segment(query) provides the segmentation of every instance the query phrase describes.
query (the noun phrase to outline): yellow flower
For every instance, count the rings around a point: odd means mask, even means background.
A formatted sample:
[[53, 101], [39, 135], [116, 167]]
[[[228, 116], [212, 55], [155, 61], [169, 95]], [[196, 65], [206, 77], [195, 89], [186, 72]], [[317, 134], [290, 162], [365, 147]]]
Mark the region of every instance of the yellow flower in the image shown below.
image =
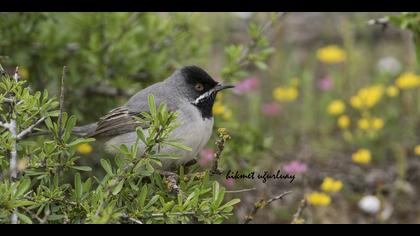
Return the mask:
[[340, 128], [345, 129], [349, 127], [350, 123], [350, 118], [346, 115], [341, 115], [338, 119], [337, 123]]
[[391, 97], [395, 97], [398, 96], [399, 92], [398, 88], [396, 86], [390, 85], [392, 86], [388, 86], [386, 90], [386, 92], [387, 96]]
[[371, 154], [369, 150], [365, 149], [359, 149], [358, 151], [352, 154], [352, 161], [359, 164], [369, 164], [371, 160]]
[[317, 58], [322, 62], [328, 64], [334, 64], [339, 63], [345, 61], [346, 57], [346, 52], [342, 49], [335, 45], [329, 45], [331, 46], [324, 47], [317, 50]]
[[360, 118], [362, 119], [359, 119], [358, 123], [358, 127], [362, 130], [366, 130], [370, 128], [370, 124], [369, 120], [365, 118]]
[[218, 115], [223, 114], [226, 109], [224, 105], [219, 101], [216, 101], [213, 106], [213, 114], [217, 116]]
[[351, 97], [350, 102], [350, 103], [355, 109], [370, 108], [374, 106], [379, 102], [383, 95], [384, 91], [384, 86], [382, 85], [371, 85], [373, 86], [366, 87], [359, 90], [356, 95]]
[[417, 75], [413, 73], [404, 73], [400, 77], [399, 76], [395, 82], [396, 86], [401, 89], [406, 89], [415, 88], [420, 86], [420, 76]]
[[334, 179], [330, 177], [326, 177], [323, 181], [321, 185], [321, 189], [325, 192], [330, 192], [335, 193], [341, 190], [343, 186], [343, 184], [342, 182], [338, 180], [334, 180]]
[[86, 143], [82, 144], [77, 145], [76, 149], [77, 153], [84, 155], [87, 155], [91, 153], [93, 149], [91, 145]]
[[297, 99], [298, 95], [298, 90], [294, 87], [277, 87], [273, 92], [273, 97], [278, 101], [293, 101]]
[[316, 206], [328, 206], [331, 202], [331, 198], [327, 194], [319, 192], [312, 192], [307, 196], [307, 200], [309, 204]]
[[373, 118], [371, 122], [371, 124], [372, 128], [378, 130], [383, 128], [384, 126], [384, 120], [381, 118]]
[[420, 156], [420, 145], [416, 145], [418, 146], [415, 146], [414, 151], [416, 155]]
[[327, 110], [329, 114], [333, 115], [337, 115], [342, 114], [345, 110], [345, 105], [343, 101], [339, 100], [334, 100], [328, 105]]
[[362, 108], [362, 102], [361, 98], [357, 96], [353, 96], [352, 98], [351, 96], [350, 102], [351, 106], [356, 109], [358, 109]]

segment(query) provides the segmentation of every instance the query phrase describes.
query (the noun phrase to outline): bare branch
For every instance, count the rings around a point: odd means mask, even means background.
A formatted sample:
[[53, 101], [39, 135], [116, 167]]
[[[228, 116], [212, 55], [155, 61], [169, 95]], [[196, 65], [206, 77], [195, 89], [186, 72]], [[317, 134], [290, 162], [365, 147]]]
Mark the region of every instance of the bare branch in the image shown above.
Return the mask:
[[8, 98], [3, 98], [3, 101], [8, 103], [12, 103], [14, 101], [12, 99]]
[[288, 191], [266, 201], [263, 199], [262, 199], [258, 201], [254, 204], [254, 207], [251, 212], [245, 219], [244, 224], [249, 224], [254, 218], [259, 209], [261, 209], [265, 207], [275, 201], [280, 200], [291, 193], [292, 193], [292, 191]]
[[225, 193], [240, 193], [252, 191], [256, 190], [256, 188], [251, 188], [249, 189], [243, 189], [237, 190], [225, 191]]
[[296, 224], [300, 223], [301, 219], [301, 214], [302, 216], [303, 211], [306, 207], [307, 206], [307, 202], [305, 198], [304, 197], [301, 201], [298, 209], [294, 215], [292, 220], [291, 224]]
[[40, 124], [47, 118], [45, 117], [43, 117], [41, 118], [33, 124], [24, 130], [19, 133], [16, 138], [18, 142], [20, 140], [21, 140], [31, 133], [33, 129], [37, 127]]

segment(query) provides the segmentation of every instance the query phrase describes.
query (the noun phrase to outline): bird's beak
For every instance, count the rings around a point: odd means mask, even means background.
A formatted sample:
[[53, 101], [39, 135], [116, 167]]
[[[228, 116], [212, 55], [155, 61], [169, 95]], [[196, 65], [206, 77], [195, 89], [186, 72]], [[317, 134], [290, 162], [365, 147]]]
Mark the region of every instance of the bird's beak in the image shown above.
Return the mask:
[[230, 88], [234, 88], [236, 86], [232, 85], [224, 85], [219, 83], [219, 84], [216, 85], [213, 90], [215, 91], [213, 92], [217, 92], [216, 93], [222, 90]]

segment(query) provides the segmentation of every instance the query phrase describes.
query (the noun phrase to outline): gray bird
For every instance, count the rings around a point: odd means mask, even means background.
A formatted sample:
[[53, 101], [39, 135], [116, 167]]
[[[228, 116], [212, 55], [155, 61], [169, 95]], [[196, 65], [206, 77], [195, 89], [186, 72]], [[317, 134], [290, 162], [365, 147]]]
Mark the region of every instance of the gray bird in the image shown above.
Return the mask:
[[[137, 136], [135, 130], [137, 126], [133, 117], [140, 113], [149, 111], [148, 98], [149, 93], [154, 95], [156, 107], [162, 102], [166, 104], [169, 111], [174, 111], [178, 113], [177, 120], [180, 126], [175, 129], [171, 134], [171, 138], [175, 138], [185, 145], [191, 148], [193, 151], [187, 151], [168, 146], [162, 149], [161, 152], [166, 153], [174, 153], [181, 157], [176, 160], [162, 160], [162, 169], [168, 170], [196, 159], [195, 158], [207, 143], [212, 133], [214, 120], [213, 119], [212, 109], [218, 92], [225, 89], [235, 87], [231, 85], [223, 85], [217, 82], [206, 72], [202, 69], [196, 66], [186, 66], [181, 69], [176, 71], [169, 77], [163, 81], [154, 84], [140, 91], [130, 98], [128, 102], [124, 105], [111, 110], [108, 114], [99, 119], [99, 121], [82, 127], [75, 127], [73, 131], [76, 134], [84, 137], [105, 138], [105, 150], [109, 153], [114, 154], [118, 151], [113, 147], [123, 144], [130, 146], [134, 144]], [[144, 144], [140, 144], [139, 151], [144, 150]], [[146, 136], [148, 131], [144, 130]]]

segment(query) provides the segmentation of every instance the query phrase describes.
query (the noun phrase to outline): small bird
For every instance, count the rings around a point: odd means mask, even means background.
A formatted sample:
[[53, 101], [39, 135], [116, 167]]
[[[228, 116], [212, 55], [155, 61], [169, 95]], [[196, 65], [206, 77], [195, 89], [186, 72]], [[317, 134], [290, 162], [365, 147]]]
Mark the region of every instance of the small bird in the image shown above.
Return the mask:
[[[187, 66], [176, 71], [168, 78], [161, 82], [156, 83], [140, 91], [130, 98], [126, 104], [112, 110], [97, 122], [80, 127], [74, 127], [73, 132], [77, 135], [84, 137], [105, 138], [105, 151], [112, 154], [118, 153], [114, 146], [119, 146], [124, 144], [129, 147], [135, 143], [137, 136], [135, 130], [137, 126], [133, 117], [143, 112], [149, 112], [148, 98], [149, 94], [153, 95], [157, 107], [162, 102], [166, 104], [169, 111], [178, 113], [177, 121], [179, 125], [171, 134], [171, 138], [176, 138], [183, 144], [191, 148], [191, 151], [177, 149], [169, 146], [165, 147], [160, 151], [163, 153], [171, 153], [181, 156], [176, 160], [172, 160], [166, 159], [162, 160], [162, 169], [166, 170], [170, 170], [194, 160], [207, 143], [211, 136], [214, 122], [212, 110], [217, 94], [224, 89], [233, 88], [233, 85], [224, 85], [216, 81], [204, 70], [196, 66]], [[139, 144], [139, 154], [144, 148], [144, 144]], [[147, 130], [145, 129], [145, 135], [147, 135]]]

